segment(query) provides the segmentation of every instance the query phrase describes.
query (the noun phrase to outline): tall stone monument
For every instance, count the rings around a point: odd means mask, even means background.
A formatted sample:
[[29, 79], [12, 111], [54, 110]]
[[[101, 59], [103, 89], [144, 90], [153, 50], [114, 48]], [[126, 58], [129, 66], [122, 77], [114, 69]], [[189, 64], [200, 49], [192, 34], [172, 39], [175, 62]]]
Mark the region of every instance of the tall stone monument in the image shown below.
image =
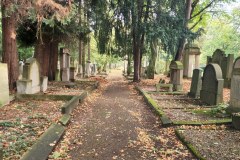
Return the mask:
[[222, 71], [219, 65], [217, 64], [211, 63], [209, 64], [208, 64], [204, 70], [202, 81], [202, 89], [200, 92], [200, 98], [201, 100], [209, 105], [216, 105], [223, 102], [223, 86], [224, 80], [222, 77]]
[[176, 91], [182, 91], [183, 89], [183, 64], [179, 61], [172, 61], [169, 67], [170, 69], [170, 83], [173, 84], [173, 90]]
[[193, 73], [194, 68], [195, 69], [199, 69], [200, 61], [200, 53], [201, 55], [200, 49], [197, 45], [193, 44], [191, 45], [187, 45], [185, 48], [185, 50], [183, 60], [184, 69], [183, 74], [184, 77], [191, 78]]
[[69, 50], [65, 48], [61, 48], [60, 51], [60, 76], [62, 81], [69, 81], [70, 79], [70, 55]]
[[222, 75], [224, 80], [224, 87], [229, 88], [230, 88], [231, 82], [232, 69], [234, 60], [234, 56], [235, 55], [231, 54], [226, 55], [225, 52], [219, 49], [217, 49], [213, 54], [213, 56], [211, 57], [208, 56], [207, 59], [207, 64], [211, 63], [215, 63], [219, 65], [222, 71]]
[[0, 74], [1, 72], [0, 77], [0, 107], [9, 103], [9, 91], [8, 76], [8, 68], [7, 64], [4, 63], [0, 63]]

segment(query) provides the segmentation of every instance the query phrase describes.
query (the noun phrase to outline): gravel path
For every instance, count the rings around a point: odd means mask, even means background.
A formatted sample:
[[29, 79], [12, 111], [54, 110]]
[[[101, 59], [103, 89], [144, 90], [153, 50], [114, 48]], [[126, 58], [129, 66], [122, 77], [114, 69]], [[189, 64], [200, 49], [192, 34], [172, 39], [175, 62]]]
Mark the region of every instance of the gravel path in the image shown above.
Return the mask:
[[142, 97], [138, 95], [131, 85], [128, 85], [126, 81], [124, 81], [122, 77], [116, 76], [121, 74], [120, 70], [111, 74], [110, 73], [109, 85], [97, 99], [93, 102], [88, 102], [84, 105], [91, 108], [89, 112], [87, 109], [84, 115], [81, 111], [75, 111], [71, 129], [67, 132], [75, 132], [74, 136], [70, 139], [71, 144], [72, 144], [70, 153], [73, 160], [109, 160], [113, 159], [126, 160], [134, 160], [177, 159], [195, 159], [182, 143], [175, 137], [174, 128], [163, 128], [160, 123], [160, 121], [145, 104]]

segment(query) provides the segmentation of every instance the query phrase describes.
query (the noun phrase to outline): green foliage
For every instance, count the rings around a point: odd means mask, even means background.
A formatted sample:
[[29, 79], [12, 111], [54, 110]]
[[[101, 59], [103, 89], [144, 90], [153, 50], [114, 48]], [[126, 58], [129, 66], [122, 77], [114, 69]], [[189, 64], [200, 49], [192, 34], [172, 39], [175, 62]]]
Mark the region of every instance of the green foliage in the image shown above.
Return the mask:
[[[207, 56], [212, 56], [213, 52], [217, 49], [219, 49], [224, 50], [226, 54], [234, 54], [235, 58], [239, 56], [240, 46], [239, 47], [240, 39], [240, 33], [238, 27], [239, 20], [236, 20], [237, 16], [235, 15], [236, 11], [235, 13], [234, 11], [232, 15], [228, 15], [226, 14], [216, 17], [211, 21], [210, 19], [206, 28], [206, 32], [198, 41], [202, 49], [201, 63], [205, 64], [206, 62]], [[240, 14], [239, 17], [240, 19]]]
[[27, 59], [31, 57], [33, 57], [34, 52], [34, 48], [32, 47], [23, 47], [19, 46], [18, 48], [19, 60], [25, 61]]
[[227, 115], [226, 109], [229, 107], [229, 104], [222, 104], [224, 103], [217, 105], [217, 107], [212, 109], [211, 112], [212, 115], [221, 115], [219, 114], [223, 115]]

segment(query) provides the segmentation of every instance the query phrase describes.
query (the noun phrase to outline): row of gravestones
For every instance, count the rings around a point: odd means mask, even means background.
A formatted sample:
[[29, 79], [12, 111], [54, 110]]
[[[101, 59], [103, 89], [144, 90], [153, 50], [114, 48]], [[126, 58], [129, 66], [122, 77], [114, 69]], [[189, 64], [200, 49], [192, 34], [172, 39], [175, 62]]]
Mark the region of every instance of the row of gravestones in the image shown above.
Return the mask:
[[196, 69], [193, 71], [193, 75], [192, 79], [191, 88], [189, 94], [190, 97], [196, 98], [200, 97], [201, 100], [206, 103], [210, 105], [216, 105], [223, 102], [223, 92], [224, 80], [222, 77], [222, 71], [219, 65], [217, 64], [211, 63], [209, 64], [208, 64], [204, 70], [203, 77], [202, 76], [202, 70], [200, 69]]
[[[217, 64], [213, 63], [209, 63], [204, 70], [203, 77], [201, 78], [202, 74], [202, 70], [198, 69], [194, 69], [193, 74], [191, 88], [189, 94], [190, 96], [195, 98], [200, 97], [201, 100], [206, 103], [210, 105], [216, 105], [223, 102], [223, 90], [224, 82], [223, 75], [221, 67]], [[231, 80], [230, 101], [230, 107], [227, 109], [231, 112], [239, 112], [240, 110], [240, 57], [235, 60], [235, 61], [233, 65], [232, 72], [232, 74], [230, 78]]]

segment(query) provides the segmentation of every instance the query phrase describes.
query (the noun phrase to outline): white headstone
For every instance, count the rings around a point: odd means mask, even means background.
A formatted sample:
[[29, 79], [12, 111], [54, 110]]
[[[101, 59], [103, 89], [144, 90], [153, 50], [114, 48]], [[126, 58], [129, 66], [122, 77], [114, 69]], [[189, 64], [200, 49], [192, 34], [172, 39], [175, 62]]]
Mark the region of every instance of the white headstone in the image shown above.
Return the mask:
[[8, 69], [7, 64], [1, 63], [0, 64], [0, 74], [1, 72], [0, 77], [0, 107], [4, 105], [9, 103], [9, 92], [8, 77]]

